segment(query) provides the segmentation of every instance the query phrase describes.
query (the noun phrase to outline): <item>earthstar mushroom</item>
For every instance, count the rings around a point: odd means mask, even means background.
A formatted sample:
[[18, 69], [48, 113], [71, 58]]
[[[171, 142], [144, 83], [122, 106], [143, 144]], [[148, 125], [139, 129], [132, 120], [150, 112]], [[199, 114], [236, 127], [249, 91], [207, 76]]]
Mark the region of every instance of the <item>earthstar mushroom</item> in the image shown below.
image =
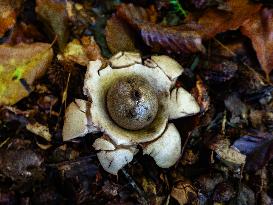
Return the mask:
[[144, 154], [147, 154], [153, 157], [157, 165], [163, 168], [167, 168], [175, 164], [180, 157], [181, 147], [181, 138], [179, 133], [174, 124], [168, 122], [169, 119], [174, 119], [195, 114], [199, 112], [200, 108], [193, 96], [181, 87], [178, 88], [174, 87], [177, 78], [182, 74], [183, 70], [182, 66], [168, 56], [153, 56], [142, 64], [142, 60], [139, 53], [121, 52], [110, 58], [108, 67], [102, 68], [101, 60], [90, 61], [85, 77], [84, 88], [84, 93], [90, 101], [86, 101], [78, 99], [71, 103], [66, 110], [63, 131], [63, 141], [86, 135], [88, 133], [103, 132], [103, 136], [95, 140], [93, 147], [98, 151], [97, 156], [103, 168], [108, 172], [112, 174], [117, 174], [119, 170], [131, 161], [137, 152], [137, 145], [141, 145]]

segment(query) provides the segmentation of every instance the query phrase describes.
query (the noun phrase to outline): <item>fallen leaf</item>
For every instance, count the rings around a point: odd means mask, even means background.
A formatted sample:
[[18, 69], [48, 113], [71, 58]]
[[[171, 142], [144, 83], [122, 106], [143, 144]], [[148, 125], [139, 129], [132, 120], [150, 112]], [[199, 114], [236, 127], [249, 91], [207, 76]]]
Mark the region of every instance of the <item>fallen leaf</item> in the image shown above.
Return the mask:
[[102, 187], [102, 191], [107, 195], [109, 195], [113, 197], [118, 195], [119, 193], [120, 186], [119, 185], [109, 181], [106, 181]]
[[223, 139], [219, 140], [215, 143], [211, 144], [210, 147], [217, 155], [222, 162], [232, 169], [236, 170], [239, 166], [244, 165], [246, 160], [246, 156], [239, 151], [236, 147], [230, 146], [230, 143], [228, 139]]
[[189, 1], [194, 7], [199, 9], [203, 9], [210, 6], [210, 7], [215, 6], [217, 6], [218, 9], [224, 10], [228, 10], [228, 6], [226, 0], [215, 0], [217, 1], [211, 0], [189, 0]]
[[238, 64], [232, 61], [220, 58], [221, 59], [215, 58], [213, 58], [208, 61], [206, 61], [202, 64], [200, 65], [202, 66], [201, 71], [205, 79], [208, 81], [216, 83], [222, 83], [231, 80], [235, 75], [238, 69]]
[[[103, 60], [103, 56], [102, 58], [101, 53], [99, 46], [96, 43], [93, 37], [87, 36], [82, 36], [81, 41], [77, 39], [73, 39], [72, 41], [68, 43], [64, 49], [62, 60], [69, 62], [73, 62], [81, 65], [86, 66], [88, 65], [89, 61], [97, 60], [98, 59]], [[59, 60], [61, 59], [61, 55], [58, 55]]]
[[5, 204], [9, 203], [10, 204], [15, 204], [19, 202], [17, 201], [15, 193], [13, 191], [9, 191], [5, 192], [6, 191], [1, 191], [0, 194], [0, 204]]
[[9, 2], [10, 1], [1, 1], [0, 4], [0, 37], [2, 37], [5, 33], [7, 31], [13, 27], [15, 25], [16, 21], [16, 13], [12, 6]]
[[239, 28], [245, 21], [253, 17], [260, 9], [262, 5], [253, 3], [248, 0], [226, 0], [226, 6], [228, 11], [222, 10], [215, 8], [209, 8], [204, 11], [202, 15], [198, 14], [198, 16], [193, 14], [187, 16], [186, 23], [190, 23], [194, 22], [202, 27], [199, 29], [199, 33], [201, 34], [204, 39], [209, 39], [213, 37], [217, 34], [229, 30], [235, 30]]
[[213, 201], [220, 202], [226, 202], [228, 201], [236, 195], [234, 188], [231, 183], [227, 182], [221, 182], [223, 183], [219, 183], [216, 187], [213, 194]]
[[272, 111], [268, 110], [269, 111], [263, 110], [259, 110], [251, 109], [249, 113], [249, 119], [251, 123], [254, 128], [264, 132], [269, 131], [267, 132], [272, 132], [273, 130], [273, 109]]
[[34, 81], [38, 78], [42, 76], [45, 72], [52, 59], [53, 55], [53, 51], [50, 44], [43, 43], [23, 44], [24, 43], [13, 46], [5, 45], [0, 45], [0, 60], [1, 58], [0, 67], [0, 105], [8, 105], [13, 104], [17, 102], [28, 95], [31, 91], [31, 87]]
[[205, 48], [202, 44], [201, 36], [190, 26], [164, 26], [156, 23], [155, 19], [152, 15], [151, 9], [145, 9], [141, 7], [137, 7], [130, 4], [121, 4], [117, 9], [117, 16], [122, 19], [129, 24], [134, 28], [140, 31], [142, 38], [147, 45], [157, 50], [162, 49], [168, 52], [184, 53], [205, 52]]
[[58, 47], [59, 45], [60, 50], [63, 50], [65, 46], [69, 36], [68, 25], [68, 21], [69, 21], [67, 12], [66, 7], [66, 1], [50, 0], [36, 0], [36, 5], [35, 10], [38, 16], [41, 20], [45, 26], [45, 28], [47, 31], [50, 36], [51, 34], [52, 40], [56, 38], [57, 36]]
[[199, 176], [196, 180], [196, 185], [200, 190], [203, 193], [209, 193], [213, 191], [218, 184], [223, 182], [224, 180], [223, 176], [219, 173], [215, 172], [210, 172], [210, 173], [203, 175]]
[[135, 40], [136, 35], [124, 21], [118, 18], [114, 15], [107, 21], [106, 30], [106, 38], [107, 44], [111, 52], [114, 54], [118, 53], [120, 51], [126, 51], [139, 52], [135, 45], [136, 38]]
[[262, 10], [251, 18], [250, 18], [246, 21], [244, 23], [240, 29], [242, 33], [251, 39], [252, 43], [253, 46], [256, 52], [257, 56], [262, 68], [266, 74], [269, 80], [269, 75], [273, 69], [273, 57], [272, 59], [273, 53], [273, 9], [265, 8], [262, 9]]
[[250, 171], [255, 171], [261, 168], [266, 165], [268, 161], [270, 161], [273, 157], [273, 137], [272, 133], [264, 133], [256, 131], [253, 132], [247, 135], [241, 137], [234, 142], [233, 147], [236, 147], [242, 153], [246, 155], [247, 157], [246, 165], [246, 169]]
[[84, 4], [80, 4], [78, 0], [77, 2], [71, 1], [66, 1], [67, 3], [66, 8], [69, 19], [69, 24], [71, 32], [72, 34], [73, 32], [74, 36], [78, 37], [82, 36], [83, 33], [90, 32], [89, 27], [97, 23], [94, 16], [93, 17], [94, 13], [89, 11], [93, 9], [94, 3], [90, 1], [85, 2], [81, 2]]
[[174, 198], [178, 201], [180, 205], [189, 204], [195, 205], [199, 204], [198, 199], [197, 191], [195, 187], [192, 185], [190, 181], [186, 180], [181, 180], [177, 182], [176, 182], [173, 188], [172, 187], [171, 196]]
[[139, 29], [139, 25], [142, 23], [148, 22], [152, 23], [156, 23], [157, 19], [157, 14], [155, 8], [152, 6], [146, 9], [142, 7], [135, 6], [132, 4], [122, 4], [117, 7], [117, 16], [122, 19], [126, 22], [132, 26], [136, 29]]
[[247, 122], [247, 117], [248, 109], [247, 105], [243, 102], [241, 100], [237, 95], [238, 94], [232, 93], [234, 94], [229, 95], [224, 101], [226, 109], [231, 113], [231, 115], [230, 122], [235, 124], [240, 122], [241, 120], [245, 122]]
[[31, 24], [27, 24], [23, 22], [19, 22], [21, 23], [17, 23], [12, 30], [11, 34], [5, 42], [6, 44], [15, 45], [21, 43], [32, 43], [37, 41], [38, 42], [42, 42], [44, 39], [43, 35], [41, 34], [35, 26]]
[[147, 45], [152, 47], [156, 49], [162, 49], [168, 52], [182, 53], [186, 54], [198, 52], [205, 52], [205, 48], [202, 44], [202, 39], [198, 32], [194, 31], [193, 29], [186, 26], [173, 26], [173, 27], [150, 23], [144, 23], [139, 26], [140, 28], [141, 35], [144, 41]]
[[26, 180], [33, 176], [32, 170], [35, 168], [39, 169], [43, 161], [43, 160], [40, 155], [36, 154], [36, 153], [29, 149], [25, 149], [15, 150], [11, 149], [7, 150], [1, 149], [0, 162], [1, 174], [14, 180]]
[[201, 76], [197, 76], [196, 86], [195, 87], [191, 92], [195, 98], [196, 98], [198, 103], [200, 107], [200, 112], [202, 113], [207, 112], [210, 106], [210, 99], [207, 86], [205, 84], [200, 77]]
[[48, 127], [37, 122], [36, 122], [32, 124], [30, 123], [29, 122], [26, 126], [26, 129], [31, 132], [43, 138], [47, 141], [50, 142], [52, 137], [52, 136], [49, 131], [49, 128]]
[[255, 193], [250, 188], [243, 184], [242, 183], [239, 187], [239, 189], [236, 197], [230, 201], [229, 205], [254, 205], [256, 204], [256, 200]]
[[93, 61], [99, 59], [103, 61], [103, 58], [101, 54], [101, 50], [97, 43], [96, 42], [93, 36], [83, 36], [81, 39], [81, 44], [82, 44], [87, 57], [89, 61]]

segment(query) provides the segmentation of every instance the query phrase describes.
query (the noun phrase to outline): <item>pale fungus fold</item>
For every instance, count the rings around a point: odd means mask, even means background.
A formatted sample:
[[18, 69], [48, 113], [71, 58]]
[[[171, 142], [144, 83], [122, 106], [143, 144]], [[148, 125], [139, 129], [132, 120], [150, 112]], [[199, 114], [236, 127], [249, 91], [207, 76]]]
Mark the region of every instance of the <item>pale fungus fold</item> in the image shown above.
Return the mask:
[[154, 158], [157, 165], [163, 168], [167, 168], [175, 164], [180, 157], [181, 147], [181, 140], [180, 135], [174, 124], [168, 122], [169, 119], [174, 119], [195, 114], [200, 111], [199, 106], [192, 95], [182, 88], [174, 88], [176, 79], [182, 74], [183, 68], [174, 60], [167, 56], [153, 56], [142, 64], [142, 59], [138, 53], [121, 52], [112, 57], [109, 61], [109, 65], [103, 68], [100, 60], [90, 61], [85, 77], [84, 88], [84, 94], [88, 97], [88, 101], [78, 99], [74, 102], [70, 104], [66, 110], [63, 131], [63, 140], [68, 140], [88, 134], [86, 133], [104, 132], [103, 136], [95, 140], [93, 146], [98, 152], [97, 156], [103, 168], [110, 173], [115, 174], [123, 167], [131, 161], [137, 152], [136, 146], [141, 145], [144, 154], [147, 154]]

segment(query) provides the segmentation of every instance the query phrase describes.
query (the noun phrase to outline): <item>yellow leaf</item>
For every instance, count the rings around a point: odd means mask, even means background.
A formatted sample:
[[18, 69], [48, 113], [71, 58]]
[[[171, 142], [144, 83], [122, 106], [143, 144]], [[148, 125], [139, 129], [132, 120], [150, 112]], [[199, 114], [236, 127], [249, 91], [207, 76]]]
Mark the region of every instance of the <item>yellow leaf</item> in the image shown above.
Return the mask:
[[43, 43], [23, 44], [24, 43], [13, 46], [7, 45], [0, 45], [0, 60], [1, 58], [0, 67], [0, 105], [9, 105], [13, 104], [17, 102], [28, 95], [30, 91], [32, 85], [35, 80], [43, 75], [51, 61], [53, 56], [53, 51], [50, 44]]

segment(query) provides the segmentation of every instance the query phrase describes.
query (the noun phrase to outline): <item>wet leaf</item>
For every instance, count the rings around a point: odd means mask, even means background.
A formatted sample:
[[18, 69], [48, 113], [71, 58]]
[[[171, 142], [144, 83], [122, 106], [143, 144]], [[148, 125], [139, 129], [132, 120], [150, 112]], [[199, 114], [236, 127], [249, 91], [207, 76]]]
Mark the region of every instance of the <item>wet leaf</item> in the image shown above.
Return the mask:
[[0, 67], [0, 105], [8, 105], [13, 104], [25, 97], [31, 92], [31, 87], [34, 81], [45, 73], [46, 69], [50, 63], [53, 55], [53, 51], [50, 44], [40, 43], [36, 43], [32, 44], [19, 44], [14, 46], [4, 45], [0, 45], [0, 60], [1, 58]]
[[273, 9], [265, 8], [262, 9], [262, 10], [251, 18], [244, 22], [244, 23], [241, 28], [242, 33], [251, 39], [252, 43], [253, 46], [256, 52], [257, 56], [262, 68], [266, 74], [268, 76], [271, 72], [273, 69], [273, 36]]
[[205, 10], [203, 14], [197, 16], [193, 15], [188, 15], [186, 22], [190, 23], [194, 22], [202, 27], [199, 31], [203, 38], [208, 39], [213, 37], [217, 34], [229, 30], [235, 30], [239, 28], [246, 20], [251, 18], [261, 9], [261, 4], [256, 4], [252, 3], [248, 0], [229, 0], [226, 2], [227, 6], [227, 11], [220, 10], [216, 8], [209, 8]]
[[241, 137], [234, 142], [233, 147], [236, 147], [242, 153], [246, 155], [247, 155], [247, 159], [246, 168], [250, 171], [255, 171], [266, 165], [268, 161], [270, 161], [273, 157], [273, 135], [269, 133], [255, 132], [254, 132], [247, 135]]
[[52, 40], [56, 38], [57, 36], [58, 47], [59, 45], [60, 50], [63, 50], [68, 39], [69, 34], [68, 27], [68, 15], [66, 9], [66, 1], [50, 0], [36, 0], [36, 6], [35, 10], [38, 16], [41, 20], [45, 26], [45, 28], [47, 31], [50, 36], [51, 34]]
[[136, 37], [135, 33], [130, 28], [124, 21], [118, 18], [114, 15], [107, 21], [106, 30], [106, 38], [107, 44], [111, 52], [114, 54], [118, 53], [120, 51], [127, 51], [138, 52], [138, 50], [135, 45]]

